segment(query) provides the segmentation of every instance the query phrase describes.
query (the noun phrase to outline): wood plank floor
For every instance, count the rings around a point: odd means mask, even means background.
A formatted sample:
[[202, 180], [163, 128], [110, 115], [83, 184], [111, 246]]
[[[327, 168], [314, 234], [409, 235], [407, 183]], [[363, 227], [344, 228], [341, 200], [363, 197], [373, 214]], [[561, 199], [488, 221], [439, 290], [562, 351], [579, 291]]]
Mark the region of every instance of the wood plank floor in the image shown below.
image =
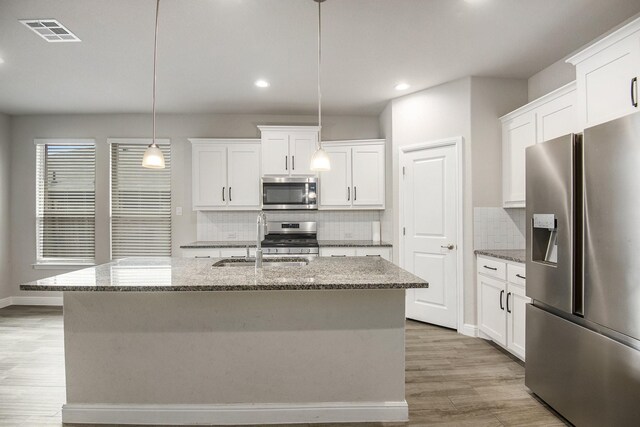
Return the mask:
[[[521, 363], [484, 340], [461, 336], [453, 331], [408, 320], [406, 336], [406, 396], [410, 411], [409, 423], [377, 424], [383, 426], [560, 426], [568, 425], [531, 394], [524, 385], [524, 369]], [[61, 406], [65, 400], [64, 359], [62, 316], [62, 308], [14, 306], [0, 309], [0, 426], [61, 426]]]

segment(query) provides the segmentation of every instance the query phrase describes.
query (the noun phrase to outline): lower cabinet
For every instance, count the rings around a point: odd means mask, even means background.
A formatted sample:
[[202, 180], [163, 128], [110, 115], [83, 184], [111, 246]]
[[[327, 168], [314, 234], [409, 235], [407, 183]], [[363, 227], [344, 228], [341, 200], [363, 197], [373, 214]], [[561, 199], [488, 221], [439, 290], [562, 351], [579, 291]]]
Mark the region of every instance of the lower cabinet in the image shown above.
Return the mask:
[[[188, 248], [182, 249], [182, 257], [191, 258], [223, 258], [246, 257], [246, 248], [233, 247], [235, 248]], [[249, 248], [250, 256], [255, 256], [255, 248]]]
[[392, 261], [391, 248], [389, 247], [320, 247], [320, 256], [325, 257], [351, 257], [358, 256], [381, 257], [388, 261]]
[[[530, 301], [525, 292], [525, 268], [523, 264], [510, 263], [492, 258], [478, 257], [477, 279], [478, 293], [478, 325], [481, 337], [488, 338], [502, 346], [521, 359], [525, 360], [525, 339], [526, 327], [525, 318], [526, 306]], [[500, 270], [504, 271], [505, 275], [501, 277], [485, 274], [484, 266], [489, 265], [496, 269], [499, 263], [505, 266]], [[492, 273], [497, 270], [488, 270]]]

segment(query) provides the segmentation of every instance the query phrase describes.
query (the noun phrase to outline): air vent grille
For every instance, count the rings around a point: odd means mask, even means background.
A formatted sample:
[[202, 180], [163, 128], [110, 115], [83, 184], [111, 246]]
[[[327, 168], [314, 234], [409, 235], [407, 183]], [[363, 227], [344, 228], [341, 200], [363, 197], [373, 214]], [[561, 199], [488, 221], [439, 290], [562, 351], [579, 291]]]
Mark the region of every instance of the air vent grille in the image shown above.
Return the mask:
[[20, 20], [21, 23], [48, 42], [80, 42], [81, 40], [74, 34], [55, 19], [40, 19], [36, 20]]

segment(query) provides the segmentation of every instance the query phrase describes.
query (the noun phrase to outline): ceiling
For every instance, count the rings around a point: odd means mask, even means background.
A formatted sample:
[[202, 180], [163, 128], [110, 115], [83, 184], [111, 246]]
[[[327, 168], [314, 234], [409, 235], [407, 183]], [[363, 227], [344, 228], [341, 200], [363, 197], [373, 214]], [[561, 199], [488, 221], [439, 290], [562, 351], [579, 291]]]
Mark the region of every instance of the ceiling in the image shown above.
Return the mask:
[[[639, 0], [329, 0], [323, 3], [323, 111], [332, 114], [378, 115], [390, 98], [470, 75], [527, 78], [634, 15], [640, 12]], [[158, 63], [158, 112], [190, 112], [304, 114], [316, 111], [317, 4], [308, 0], [161, 0]], [[0, 112], [12, 114], [51, 113], [111, 113], [150, 112], [151, 104], [154, 16], [155, 0], [0, 0], [0, 86]], [[47, 43], [20, 23], [18, 19], [55, 18], [82, 39], [82, 43]], [[261, 77], [271, 82], [271, 87], [262, 90], [252, 84]], [[402, 80], [411, 84], [411, 88], [400, 93], [393, 86]]]

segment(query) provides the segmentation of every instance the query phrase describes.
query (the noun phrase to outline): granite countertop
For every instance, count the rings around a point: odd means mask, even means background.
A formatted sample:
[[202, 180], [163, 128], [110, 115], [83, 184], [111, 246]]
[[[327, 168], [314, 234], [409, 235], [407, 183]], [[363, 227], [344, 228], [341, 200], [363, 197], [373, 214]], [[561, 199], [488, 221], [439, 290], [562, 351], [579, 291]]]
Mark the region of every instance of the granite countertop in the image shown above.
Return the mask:
[[[256, 247], [256, 241], [197, 241], [191, 243], [179, 246], [183, 249], [200, 249], [223, 248], [237, 248]], [[392, 247], [392, 244], [383, 242], [374, 242], [370, 240], [318, 240], [319, 246], [322, 247]]]
[[231, 267], [211, 267], [222, 258], [202, 259], [171, 257], [155, 257], [153, 258], [127, 258], [89, 268], [55, 276], [20, 285], [20, 290], [51, 291], [96, 291], [139, 292], [190, 291], [238, 291], [383, 289], [428, 288], [428, 283], [414, 275], [381, 258], [361, 257], [334, 258], [330, 257], [318, 257], [310, 261], [308, 265], [297, 267], [265, 267], [257, 271], [253, 266]]
[[490, 256], [491, 257], [497, 258], [520, 263], [526, 263], [526, 253], [525, 249], [519, 249], [515, 250], [509, 249], [483, 249], [481, 250], [476, 250], [474, 251], [476, 255]]

